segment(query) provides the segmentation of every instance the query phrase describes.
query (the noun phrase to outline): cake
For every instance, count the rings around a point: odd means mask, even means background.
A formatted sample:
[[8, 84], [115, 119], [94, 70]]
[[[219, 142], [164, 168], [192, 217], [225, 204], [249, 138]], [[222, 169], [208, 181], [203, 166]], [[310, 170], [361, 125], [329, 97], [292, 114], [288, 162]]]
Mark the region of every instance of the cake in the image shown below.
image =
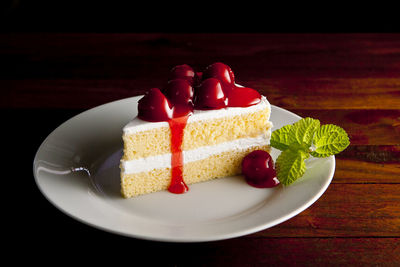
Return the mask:
[[173, 193], [183, 193], [189, 190], [188, 185], [213, 179], [240, 174], [242, 160], [246, 155], [255, 150], [270, 151], [269, 141], [271, 134], [272, 124], [269, 120], [271, 111], [271, 107], [266, 97], [261, 95], [253, 89], [237, 85], [232, 70], [225, 64], [218, 62], [208, 66], [203, 72], [195, 72], [189, 65], [178, 65], [171, 70], [168, 82], [162, 89], [152, 88], [138, 101], [138, 116], [132, 119], [123, 129], [124, 152], [120, 163], [121, 175], [121, 192], [123, 197], [128, 198], [157, 191], [168, 190]]

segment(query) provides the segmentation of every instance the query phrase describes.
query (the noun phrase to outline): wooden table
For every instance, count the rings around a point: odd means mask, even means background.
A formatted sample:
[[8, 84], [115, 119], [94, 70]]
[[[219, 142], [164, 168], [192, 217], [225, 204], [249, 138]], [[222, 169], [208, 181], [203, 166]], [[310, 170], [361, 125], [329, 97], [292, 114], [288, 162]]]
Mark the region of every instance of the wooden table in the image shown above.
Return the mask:
[[[21, 199], [21, 205], [8, 208], [13, 227], [18, 227], [17, 236], [11, 244], [17, 248], [24, 246], [60, 256], [66, 253], [106, 258], [111, 248], [132, 258], [132, 263], [144, 258], [152, 262], [158, 261], [171, 265], [239, 266], [271, 264], [281, 266], [297, 265], [326, 266], [400, 266], [400, 34], [147, 34], [55, 34], [11, 33], [0, 35], [0, 87], [2, 91], [0, 106], [4, 115], [2, 132], [16, 138], [26, 138], [22, 146], [6, 141], [6, 149], [13, 157], [7, 175], [10, 188], [19, 189], [17, 194], [12, 190], [13, 199]], [[201, 69], [216, 61], [222, 61], [231, 66], [239, 82], [258, 89], [273, 104], [303, 116], [318, 118], [322, 124], [333, 123], [341, 126], [350, 134], [351, 146], [337, 157], [336, 170], [332, 184], [318, 201], [299, 215], [277, 226], [250, 235], [223, 241], [189, 244], [176, 244], [145, 241], [114, 235], [82, 224], [60, 212], [45, 199], [34, 184], [31, 164], [37, 147], [51, 131], [68, 118], [92, 107], [118, 99], [143, 94], [148, 88], [160, 86], [166, 81], [167, 71], [174, 65], [186, 63]], [[122, 257], [112, 256], [116, 261]]]

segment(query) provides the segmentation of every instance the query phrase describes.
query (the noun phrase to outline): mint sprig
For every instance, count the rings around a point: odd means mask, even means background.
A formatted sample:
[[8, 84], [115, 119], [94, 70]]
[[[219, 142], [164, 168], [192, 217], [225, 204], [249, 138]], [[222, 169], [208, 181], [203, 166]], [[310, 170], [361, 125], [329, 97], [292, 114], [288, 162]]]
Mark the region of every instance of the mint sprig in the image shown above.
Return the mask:
[[271, 146], [282, 151], [276, 160], [277, 172], [277, 179], [284, 185], [289, 185], [304, 175], [306, 168], [305, 160], [311, 156], [316, 157], [326, 157], [340, 153], [347, 148], [350, 143], [347, 133], [341, 127], [331, 124], [321, 126], [319, 120], [306, 117], [291, 125], [287, 125], [277, 130], [272, 133], [270, 142]]

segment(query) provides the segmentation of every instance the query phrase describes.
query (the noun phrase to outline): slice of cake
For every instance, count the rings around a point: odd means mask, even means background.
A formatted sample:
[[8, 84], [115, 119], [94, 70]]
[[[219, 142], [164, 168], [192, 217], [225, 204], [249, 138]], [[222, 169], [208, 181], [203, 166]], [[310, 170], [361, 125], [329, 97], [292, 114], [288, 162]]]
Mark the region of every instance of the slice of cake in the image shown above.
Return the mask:
[[270, 105], [266, 98], [253, 89], [238, 86], [234, 82], [234, 75], [229, 67], [221, 63], [215, 63], [207, 67], [203, 73], [195, 73], [192, 68], [187, 65], [179, 65], [172, 70], [170, 79], [166, 86], [161, 90], [154, 88], [148, 91], [138, 104], [138, 116], [126, 125], [123, 129], [124, 153], [121, 163], [121, 194], [126, 198], [167, 189], [173, 193], [183, 193], [187, 191], [190, 184], [241, 173], [241, 164], [244, 157], [252, 151], [257, 150], [269, 151], [269, 146], [272, 124], [269, 120], [271, 111]]

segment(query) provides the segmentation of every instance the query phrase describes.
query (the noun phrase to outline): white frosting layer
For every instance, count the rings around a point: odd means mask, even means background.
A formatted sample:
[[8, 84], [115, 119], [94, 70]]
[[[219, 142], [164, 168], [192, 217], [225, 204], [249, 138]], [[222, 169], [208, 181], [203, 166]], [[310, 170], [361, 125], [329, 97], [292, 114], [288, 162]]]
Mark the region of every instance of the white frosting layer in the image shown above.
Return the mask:
[[[184, 164], [195, 161], [201, 160], [213, 155], [233, 150], [238, 151], [257, 146], [263, 146], [269, 144], [271, 133], [270, 129], [265, 135], [261, 135], [257, 137], [253, 138], [245, 138], [237, 139], [233, 141], [221, 143], [213, 146], [206, 146], [202, 147], [192, 150], [182, 152], [183, 154]], [[122, 171], [126, 174], [145, 172], [150, 171], [154, 169], [165, 168], [171, 168], [171, 153], [144, 158], [127, 161], [121, 161], [121, 167]]]
[[[238, 107], [231, 107], [215, 110], [194, 110], [193, 114], [188, 118], [188, 123], [205, 120], [225, 117], [236, 116], [248, 113], [252, 113], [266, 108], [270, 109], [270, 104], [264, 95], [263, 95], [259, 104], [244, 108]], [[123, 129], [124, 134], [131, 134], [152, 129], [164, 127], [169, 127], [168, 122], [148, 122], [135, 117], [132, 121], [127, 124]]]

